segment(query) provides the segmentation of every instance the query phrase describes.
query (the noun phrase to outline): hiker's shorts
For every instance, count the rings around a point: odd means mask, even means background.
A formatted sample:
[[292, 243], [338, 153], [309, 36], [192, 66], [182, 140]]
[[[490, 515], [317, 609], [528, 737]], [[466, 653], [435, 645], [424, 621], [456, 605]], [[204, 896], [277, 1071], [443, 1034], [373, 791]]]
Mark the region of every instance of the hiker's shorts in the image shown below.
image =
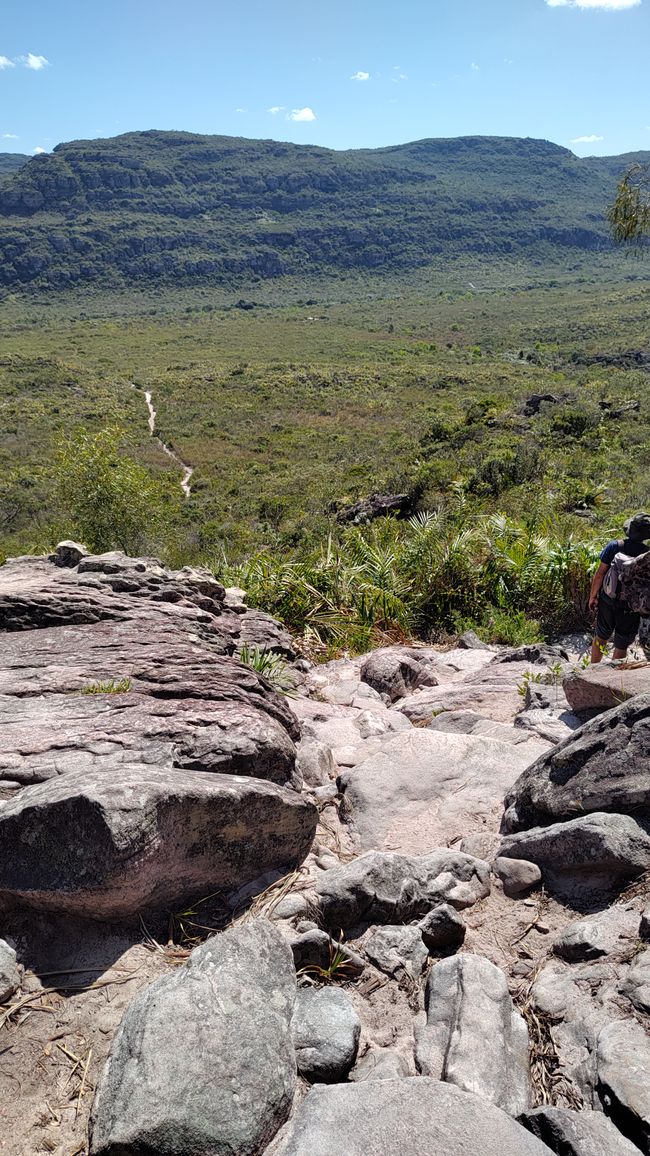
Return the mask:
[[631, 611], [625, 602], [619, 599], [612, 599], [601, 590], [599, 597], [595, 633], [600, 640], [607, 641], [614, 633], [614, 648], [625, 650], [634, 641], [639, 627], [640, 615]]

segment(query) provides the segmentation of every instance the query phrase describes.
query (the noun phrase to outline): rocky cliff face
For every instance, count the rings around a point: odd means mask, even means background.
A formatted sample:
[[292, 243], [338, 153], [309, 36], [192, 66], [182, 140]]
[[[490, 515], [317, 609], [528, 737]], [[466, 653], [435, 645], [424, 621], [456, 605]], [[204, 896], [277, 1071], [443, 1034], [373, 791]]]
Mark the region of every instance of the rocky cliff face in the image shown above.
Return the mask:
[[628, 699], [585, 723], [564, 696], [558, 662], [572, 703], [589, 691], [591, 672], [575, 673], [568, 653], [550, 647], [488, 648], [469, 638], [457, 649], [394, 647], [316, 667], [293, 662], [296, 696], [288, 700], [235, 657], [244, 640], [295, 659], [287, 633], [203, 570], [166, 571], [157, 561], [113, 554], [94, 557], [68, 542], [50, 559], [17, 559], [0, 568], [0, 734], [0, 1046], [8, 1040], [0, 1075], [7, 1153], [86, 1151], [98, 1156], [134, 1153], [328, 1156], [342, 1148], [360, 1156], [464, 1155], [470, 1148], [501, 1156], [624, 1156], [649, 1151], [650, 855], [648, 699], [619, 668]]

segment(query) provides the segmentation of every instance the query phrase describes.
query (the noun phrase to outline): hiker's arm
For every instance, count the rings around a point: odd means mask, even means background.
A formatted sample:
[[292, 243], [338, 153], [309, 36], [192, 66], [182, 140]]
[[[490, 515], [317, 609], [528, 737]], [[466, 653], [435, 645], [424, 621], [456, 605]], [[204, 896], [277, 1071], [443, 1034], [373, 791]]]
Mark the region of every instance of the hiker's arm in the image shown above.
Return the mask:
[[596, 608], [599, 594], [605, 575], [610, 567], [605, 563], [601, 562], [593, 578], [590, 591], [589, 600], [589, 609], [593, 612]]

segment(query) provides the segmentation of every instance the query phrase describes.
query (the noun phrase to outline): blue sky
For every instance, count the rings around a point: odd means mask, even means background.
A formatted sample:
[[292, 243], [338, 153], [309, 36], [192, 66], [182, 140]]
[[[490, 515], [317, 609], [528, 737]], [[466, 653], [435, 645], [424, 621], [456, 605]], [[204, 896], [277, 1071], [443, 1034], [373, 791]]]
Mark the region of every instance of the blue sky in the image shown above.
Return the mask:
[[32, 152], [51, 149], [57, 142], [153, 128], [279, 139], [339, 148], [376, 147], [429, 137], [476, 134], [540, 137], [568, 146], [579, 155], [612, 154], [650, 147], [650, 97], [647, 60], [650, 43], [650, 0], [330, 0], [319, 5], [296, 0], [226, 0], [3, 0], [0, 16], [0, 151]]

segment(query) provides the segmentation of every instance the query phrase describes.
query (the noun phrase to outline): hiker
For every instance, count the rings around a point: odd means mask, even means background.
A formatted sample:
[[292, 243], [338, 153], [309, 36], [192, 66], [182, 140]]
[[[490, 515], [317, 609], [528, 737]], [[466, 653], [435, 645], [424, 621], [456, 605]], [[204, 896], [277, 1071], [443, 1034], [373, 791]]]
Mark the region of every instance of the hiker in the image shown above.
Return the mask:
[[591, 662], [598, 663], [602, 659], [607, 641], [614, 633], [614, 645], [613, 660], [626, 658], [628, 646], [633, 642], [639, 628], [640, 614], [632, 610], [622, 596], [621, 584], [626, 569], [632, 561], [648, 551], [647, 541], [650, 537], [650, 514], [640, 513], [627, 520], [624, 526], [625, 536], [624, 540], [612, 540], [605, 547], [600, 556], [600, 564], [592, 581], [589, 599], [589, 609], [593, 612], [597, 609], [596, 627], [591, 650]]

